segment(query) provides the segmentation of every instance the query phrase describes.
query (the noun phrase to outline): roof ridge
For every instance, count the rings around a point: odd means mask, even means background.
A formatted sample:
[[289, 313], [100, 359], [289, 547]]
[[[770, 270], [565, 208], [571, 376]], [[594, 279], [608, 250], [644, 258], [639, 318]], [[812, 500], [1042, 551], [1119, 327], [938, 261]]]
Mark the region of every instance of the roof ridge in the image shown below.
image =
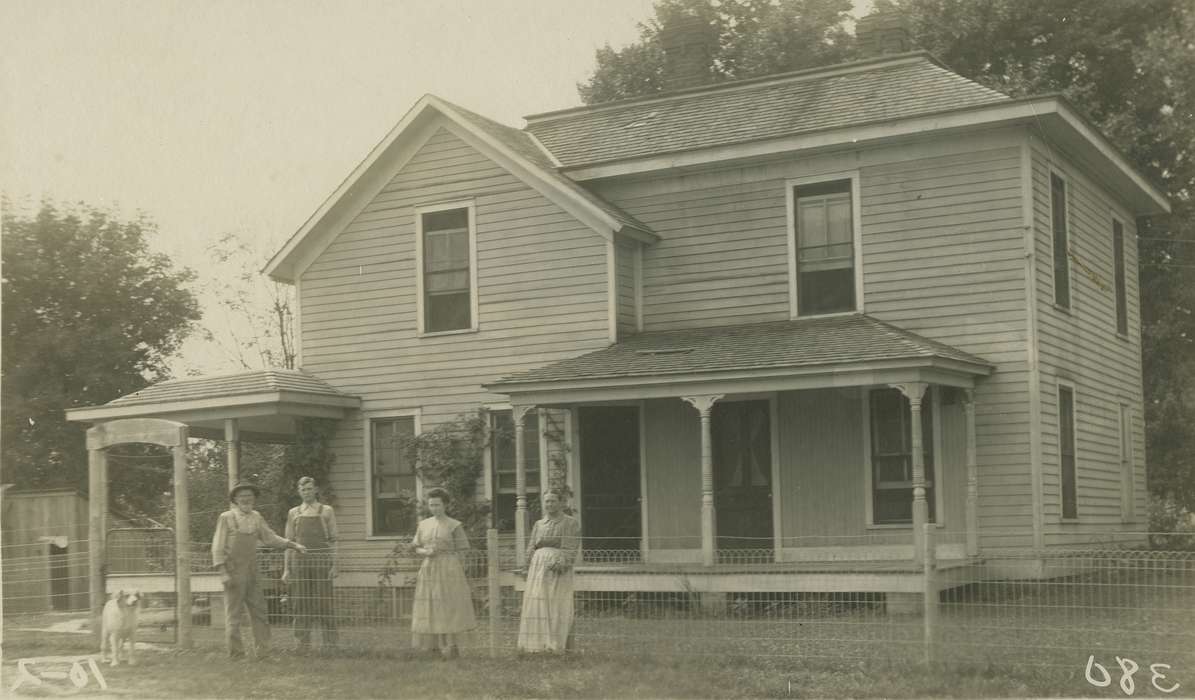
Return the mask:
[[925, 59], [937, 66], [953, 73], [928, 51], [920, 50], [898, 54], [892, 54], [849, 62], [816, 67], [697, 86], [674, 91], [634, 97], [588, 105], [582, 105], [532, 114], [523, 116], [528, 123], [526, 130], [534, 124], [547, 122], [581, 113], [596, 113], [637, 104], [648, 104], [671, 101], [711, 92], [729, 92], [739, 89], [753, 88], [768, 83], [787, 83], [875, 70], [884, 70], [916, 63], [916, 59]]

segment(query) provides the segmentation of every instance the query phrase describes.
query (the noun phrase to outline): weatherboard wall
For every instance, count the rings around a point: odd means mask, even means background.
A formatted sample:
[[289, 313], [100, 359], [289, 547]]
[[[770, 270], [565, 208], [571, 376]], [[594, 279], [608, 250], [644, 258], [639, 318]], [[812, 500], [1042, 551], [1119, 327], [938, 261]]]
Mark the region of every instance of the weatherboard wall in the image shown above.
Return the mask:
[[896, 145], [776, 159], [770, 162], [592, 182], [594, 190], [651, 227], [662, 239], [643, 251], [643, 310], [645, 331], [790, 319], [786, 190], [791, 179], [859, 173], [861, 211], [864, 307], [869, 315], [984, 358], [998, 367], [994, 375], [981, 381], [976, 392], [980, 499], [979, 518], [983, 545], [1019, 544], [1032, 527], [1027, 339], [1028, 324], [1020, 156], [1021, 130], [1001, 129], [961, 136], [932, 138]]
[[[607, 246], [602, 237], [481, 154], [452, 125], [444, 124], [426, 142], [382, 190], [302, 273], [301, 288], [303, 368], [344, 392], [363, 398], [362, 416], [342, 422], [333, 446], [338, 457], [331, 476], [338, 500], [338, 517], [345, 539], [359, 540], [366, 536], [366, 420], [371, 416], [418, 410], [422, 431], [483, 405], [505, 402], [507, 397], [486, 392], [481, 385], [506, 375], [607, 345], [609, 331]], [[417, 334], [415, 206], [471, 200], [476, 212], [478, 331], [421, 337]]]
[[[1067, 544], [1118, 531], [1145, 532], [1147, 500], [1145, 468], [1138, 259], [1135, 219], [1110, 190], [1089, 177], [1064, 150], [1035, 138], [1031, 141], [1033, 222], [1035, 234], [1037, 312], [1041, 375], [1043, 517], [1047, 544]], [[1075, 415], [1077, 520], [1063, 520], [1059, 443], [1058, 384], [1073, 387]], [[1059, 174], [1065, 181], [1070, 255], [1070, 308], [1056, 305], [1054, 285], [1051, 173]], [[1128, 334], [1117, 333], [1113, 251], [1113, 218], [1123, 224]], [[1120, 405], [1131, 406], [1132, 418], [1129, 449], [1133, 488], [1131, 512], [1122, 505], [1123, 472], [1120, 433]]]

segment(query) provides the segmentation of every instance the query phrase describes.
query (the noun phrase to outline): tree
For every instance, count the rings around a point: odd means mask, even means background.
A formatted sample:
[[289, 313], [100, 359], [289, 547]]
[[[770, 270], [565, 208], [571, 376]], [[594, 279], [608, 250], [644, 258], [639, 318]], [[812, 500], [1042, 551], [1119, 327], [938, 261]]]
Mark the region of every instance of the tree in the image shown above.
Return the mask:
[[663, 90], [664, 52], [661, 43], [661, 29], [669, 20], [681, 15], [699, 16], [711, 29], [711, 76], [715, 81], [741, 79], [841, 62], [853, 56], [853, 39], [844, 26], [851, 10], [851, 0], [659, 0], [655, 5], [655, 18], [639, 24], [640, 40], [618, 51], [607, 45], [596, 52], [596, 69], [587, 82], [577, 86], [582, 100], [588, 104], [653, 94]]
[[206, 296], [215, 300], [223, 323], [223, 339], [208, 329], [203, 330], [205, 338], [218, 346], [243, 369], [266, 368], [295, 368], [296, 360], [293, 290], [291, 286], [270, 280], [260, 273], [261, 253], [235, 233], [227, 233], [208, 248], [211, 262], [226, 273], [202, 285]]
[[[168, 257], [150, 252], [145, 239], [157, 231], [150, 219], [119, 221], [107, 212], [83, 205], [62, 209], [45, 202], [34, 218], [21, 218], [5, 201], [2, 223], [2, 394], [3, 481], [33, 487], [87, 486], [85, 426], [65, 421], [64, 409], [102, 404], [168, 377], [166, 363], [199, 318], [198, 302], [187, 286], [195, 277], [190, 270], [174, 268]], [[141, 511], [169, 484], [170, 469], [112, 469], [112, 492], [130, 500], [122, 505]], [[155, 462], [155, 452], [148, 449], [128, 454]]]
[[1127, 157], [1169, 195], [1173, 214], [1139, 222], [1140, 279], [1146, 419], [1146, 455], [1151, 491], [1195, 511], [1195, 201], [1195, 41], [1195, 6], [1186, 0], [1057, 0], [1046, 4], [1031, 0], [997, 0], [981, 3], [960, 0], [880, 0], [876, 9], [898, 9], [908, 17], [915, 41], [962, 75], [1012, 96], [1060, 92], [1085, 112]]

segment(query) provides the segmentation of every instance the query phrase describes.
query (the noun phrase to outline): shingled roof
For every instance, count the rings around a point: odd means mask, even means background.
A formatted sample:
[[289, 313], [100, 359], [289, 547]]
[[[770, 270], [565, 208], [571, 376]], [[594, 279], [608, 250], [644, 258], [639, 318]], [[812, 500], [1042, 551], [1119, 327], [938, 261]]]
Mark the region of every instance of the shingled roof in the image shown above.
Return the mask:
[[794, 135], [839, 127], [852, 126], [1003, 102], [1011, 99], [940, 66], [927, 52], [918, 52], [688, 90], [667, 95], [596, 105], [528, 116], [528, 129], [565, 168], [576, 167]]
[[320, 380], [299, 370], [279, 369], [267, 369], [228, 374], [175, 379], [158, 383], [111, 401], [104, 406], [121, 407], [150, 404], [184, 402], [282, 392], [342, 398], [352, 398]]
[[490, 386], [498, 388], [523, 384], [783, 368], [819, 366], [832, 367], [872, 361], [922, 359], [942, 359], [972, 365], [976, 374], [988, 374], [994, 366], [990, 362], [950, 346], [909, 332], [866, 315], [841, 316], [721, 327], [643, 333], [597, 351], [505, 377]]
[[559, 173], [557, 163], [553, 162], [546, 152], [536, 144], [534, 138], [531, 134], [500, 123], [441, 98], [440, 101], [457, 112], [459, 116], [491, 136], [538, 168], [545, 176], [550, 177], [561, 187], [570, 191], [601, 209], [623, 226], [628, 226], [648, 234], [654, 234], [649, 227], [618, 207], [601, 198], [569, 178]]

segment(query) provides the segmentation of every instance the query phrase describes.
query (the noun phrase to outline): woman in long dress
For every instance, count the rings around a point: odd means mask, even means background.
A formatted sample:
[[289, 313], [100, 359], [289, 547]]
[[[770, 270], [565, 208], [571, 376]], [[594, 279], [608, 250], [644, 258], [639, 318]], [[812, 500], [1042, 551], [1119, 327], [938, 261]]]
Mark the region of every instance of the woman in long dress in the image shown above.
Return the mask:
[[563, 504], [557, 492], [547, 491], [542, 498], [545, 516], [535, 523], [530, 537], [527, 581], [523, 599], [518, 642], [518, 650], [530, 652], [562, 651], [570, 647], [570, 633], [574, 615], [573, 585], [573, 569], [579, 547], [580, 526], [576, 519], [563, 513]]
[[419, 523], [413, 543], [415, 554], [424, 559], [417, 576], [412, 618], [413, 645], [417, 648], [451, 657], [459, 656], [459, 636], [476, 626], [471, 591], [462, 564], [456, 553], [468, 551], [469, 544], [460, 522], [445, 515], [445, 508], [450, 496], [443, 489], [435, 488], [427, 493], [427, 506], [432, 515]]

